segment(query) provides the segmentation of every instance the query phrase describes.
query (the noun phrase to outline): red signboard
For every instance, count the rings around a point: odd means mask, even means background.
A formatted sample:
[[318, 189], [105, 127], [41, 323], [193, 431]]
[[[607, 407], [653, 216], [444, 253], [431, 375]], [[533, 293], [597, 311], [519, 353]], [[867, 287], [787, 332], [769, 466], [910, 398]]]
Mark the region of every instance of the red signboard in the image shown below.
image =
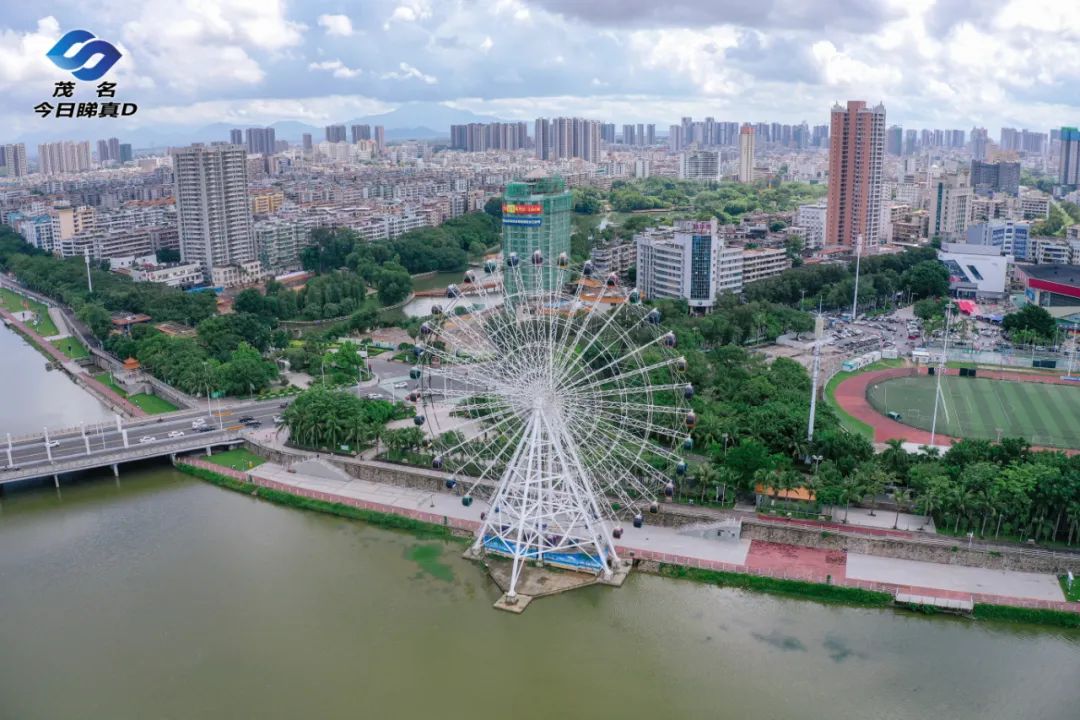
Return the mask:
[[543, 215], [543, 208], [542, 204], [536, 203], [505, 203], [502, 209], [503, 215]]

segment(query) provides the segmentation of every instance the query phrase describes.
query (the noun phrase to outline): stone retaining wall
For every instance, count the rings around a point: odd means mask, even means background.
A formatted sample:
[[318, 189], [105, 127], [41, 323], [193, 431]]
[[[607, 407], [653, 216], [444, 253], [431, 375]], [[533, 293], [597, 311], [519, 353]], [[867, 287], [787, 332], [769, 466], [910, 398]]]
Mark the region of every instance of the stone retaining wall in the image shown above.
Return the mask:
[[748, 520], [743, 523], [742, 538], [767, 542], [850, 552], [919, 561], [1002, 570], [1062, 574], [1069, 570], [1080, 574], [1080, 558], [1062, 553], [1035, 554], [1022, 549], [994, 551], [966, 548], [963, 540], [957, 539], [955, 544], [930, 544], [902, 538], [880, 537], [850, 533], [841, 534], [823, 529], [771, 523], [766, 521]]

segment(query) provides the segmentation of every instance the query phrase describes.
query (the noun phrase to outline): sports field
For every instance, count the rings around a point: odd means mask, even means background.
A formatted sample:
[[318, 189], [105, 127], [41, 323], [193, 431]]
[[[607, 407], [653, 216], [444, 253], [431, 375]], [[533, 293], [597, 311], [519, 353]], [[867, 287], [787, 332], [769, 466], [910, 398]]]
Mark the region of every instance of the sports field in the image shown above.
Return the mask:
[[[953, 437], [996, 440], [1000, 437], [1023, 437], [1034, 445], [1067, 448], [1080, 448], [1080, 386], [1035, 383], [961, 377], [950, 375], [941, 377], [942, 402], [939, 406], [936, 432]], [[867, 400], [880, 413], [896, 412], [901, 415], [900, 423], [930, 431], [933, 415], [936, 377], [927, 375], [917, 375], [883, 380], [870, 385], [866, 392]]]

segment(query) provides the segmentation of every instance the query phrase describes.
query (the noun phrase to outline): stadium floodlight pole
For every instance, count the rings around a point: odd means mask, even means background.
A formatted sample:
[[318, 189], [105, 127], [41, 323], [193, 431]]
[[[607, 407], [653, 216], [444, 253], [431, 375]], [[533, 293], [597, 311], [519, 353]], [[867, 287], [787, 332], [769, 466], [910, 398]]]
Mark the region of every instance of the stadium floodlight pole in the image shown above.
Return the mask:
[[87, 272], [88, 288], [88, 293], [92, 294], [93, 293], [90, 263], [90, 253], [87, 247], [84, 251], [84, 259], [86, 267]]
[[[819, 310], [815, 318], [815, 326], [812, 371], [812, 382], [807, 437], [808, 445], [812, 444], [815, 420], [816, 408], [816, 399], [820, 368], [820, 344], [823, 328], [823, 319], [821, 313], [819, 299]], [[726, 450], [726, 435], [725, 437], [725, 452]]]
[[857, 301], [859, 280], [860, 268], [861, 254], [863, 243], [863, 235], [858, 234], [856, 244], [856, 265], [854, 285], [852, 314], [851, 317], [851, 322], [855, 322], [857, 315]]
[[930, 446], [933, 447], [935, 443], [937, 414], [941, 397], [941, 380], [944, 373], [952, 313], [952, 306], [950, 302], [945, 307], [946, 325], [942, 353], [939, 359], [936, 381], [935, 398], [930, 441]]

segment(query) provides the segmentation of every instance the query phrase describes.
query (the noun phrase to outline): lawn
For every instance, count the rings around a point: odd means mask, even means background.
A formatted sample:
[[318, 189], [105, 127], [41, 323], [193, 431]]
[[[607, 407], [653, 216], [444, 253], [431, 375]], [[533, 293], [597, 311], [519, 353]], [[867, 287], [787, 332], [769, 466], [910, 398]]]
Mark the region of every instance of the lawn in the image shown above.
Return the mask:
[[[942, 401], [939, 405], [936, 428], [937, 432], [955, 437], [996, 440], [1000, 437], [1023, 437], [1034, 445], [1067, 448], [1080, 448], [1080, 387], [1061, 385], [943, 376], [941, 380]], [[880, 412], [899, 412], [903, 423], [928, 431], [933, 423], [936, 377], [922, 375], [885, 380], [868, 388], [868, 400]]]
[[1059, 579], [1067, 600], [1073, 602], [1080, 602], [1080, 578], [1074, 577], [1072, 584], [1071, 590], [1070, 590], [1067, 576], [1061, 576]]
[[170, 412], [177, 410], [177, 406], [162, 398], [146, 393], [138, 393], [129, 396], [127, 399], [135, 405], [149, 414], [158, 414]]
[[29, 310], [35, 313], [39, 319], [38, 323], [26, 323], [42, 336], [47, 337], [60, 333], [49, 315], [47, 307], [41, 303], [13, 292], [5, 288], [0, 288], [0, 303], [4, 308], [13, 313]]
[[58, 349], [71, 359], [77, 359], [84, 358], [89, 356], [89, 352], [85, 346], [75, 337], [69, 337], [50, 341], [52, 345]]
[[824, 395], [825, 401], [838, 417], [841, 426], [850, 432], [863, 435], [872, 441], [874, 437], [874, 431], [871, 426], [852, 416], [842, 409], [835, 398], [835, 390], [840, 383], [853, 376], [860, 373], [903, 366], [903, 359], [885, 359], [853, 372], [847, 372], [841, 371], [837, 373], [830, 379], [825, 388]]
[[230, 450], [221, 452], [202, 458], [207, 461], [218, 465], [236, 470], [246, 470], [259, 465], [265, 462], [263, 458], [243, 448], [237, 448]]
[[127, 397], [127, 391], [125, 390], [114, 381], [110, 373], [105, 372], [94, 375], [94, 378], [108, 387], [122, 397]]

